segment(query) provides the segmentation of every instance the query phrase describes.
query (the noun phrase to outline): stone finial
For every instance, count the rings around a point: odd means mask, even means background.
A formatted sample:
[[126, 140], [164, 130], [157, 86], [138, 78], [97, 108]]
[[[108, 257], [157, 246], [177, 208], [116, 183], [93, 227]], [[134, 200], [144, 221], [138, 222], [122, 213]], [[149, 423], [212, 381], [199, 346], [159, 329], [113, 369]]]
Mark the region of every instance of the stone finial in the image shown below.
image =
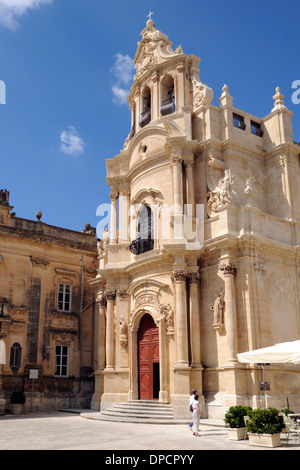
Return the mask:
[[229, 87], [228, 89], [228, 87], [225, 83], [222, 89], [222, 93], [223, 91], [222, 95], [224, 95], [228, 94]]
[[274, 101], [274, 107], [272, 110], [272, 112], [280, 109], [286, 109], [286, 107], [284, 104], [284, 100], [283, 102], [284, 95], [281, 94], [280, 89], [279, 87], [276, 87], [276, 93], [273, 97]]
[[228, 90], [230, 89], [228, 87], [225, 83], [222, 89], [222, 91], [221, 98], [220, 96], [219, 100], [221, 107], [226, 105], [228, 106], [232, 106], [233, 102], [233, 98], [230, 94]]
[[36, 217], [39, 222], [42, 217], [42, 213], [40, 210], [36, 212]]

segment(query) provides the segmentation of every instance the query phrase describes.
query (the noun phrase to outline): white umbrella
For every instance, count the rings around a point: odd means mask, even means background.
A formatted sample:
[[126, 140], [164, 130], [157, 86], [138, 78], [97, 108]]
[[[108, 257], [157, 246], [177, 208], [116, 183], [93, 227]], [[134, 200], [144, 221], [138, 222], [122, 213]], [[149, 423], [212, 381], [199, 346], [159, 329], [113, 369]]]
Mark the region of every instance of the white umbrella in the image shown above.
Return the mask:
[[5, 364], [6, 362], [6, 352], [5, 345], [4, 341], [0, 340], [0, 364]]
[[296, 341], [279, 343], [269, 347], [259, 349], [238, 354], [237, 356], [239, 362], [244, 363], [287, 363], [300, 364], [300, 340]]

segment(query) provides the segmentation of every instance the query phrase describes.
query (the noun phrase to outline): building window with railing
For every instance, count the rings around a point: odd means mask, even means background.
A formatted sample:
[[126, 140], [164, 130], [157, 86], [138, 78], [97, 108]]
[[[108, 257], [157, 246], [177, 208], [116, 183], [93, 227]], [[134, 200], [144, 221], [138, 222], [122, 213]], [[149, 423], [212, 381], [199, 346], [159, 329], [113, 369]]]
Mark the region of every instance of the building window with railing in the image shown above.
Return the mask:
[[251, 130], [251, 134], [253, 134], [257, 136], [262, 137], [263, 135], [263, 131], [260, 124], [256, 122], [251, 120], [250, 123]]
[[168, 75], [167, 75], [161, 79], [161, 106], [160, 111], [162, 116], [170, 114], [175, 112], [175, 97], [174, 80], [172, 76]]
[[65, 345], [56, 345], [55, 364], [55, 376], [66, 377], [68, 376], [69, 350], [69, 347]]
[[71, 311], [72, 301], [72, 285], [70, 284], [59, 283], [58, 286], [58, 302], [57, 309], [60, 311], [64, 311], [69, 312]]
[[19, 343], [14, 343], [11, 348], [10, 353], [10, 367], [13, 372], [18, 372], [21, 366], [22, 350], [22, 348]]
[[142, 110], [141, 114], [140, 127], [144, 127], [146, 125], [150, 122], [151, 122], [151, 92], [149, 87], [145, 87], [141, 96], [142, 104]]
[[138, 221], [137, 232], [137, 239], [130, 244], [129, 249], [133, 254], [138, 255], [145, 252], [152, 250], [154, 248], [153, 229], [153, 223], [152, 212], [150, 207], [146, 205], [142, 205], [139, 215]]
[[240, 129], [244, 130], [246, 129], [246, 125], [244, 121], [244, 117], [239, 115], [235, 113], [233, 113], [233, 126]]

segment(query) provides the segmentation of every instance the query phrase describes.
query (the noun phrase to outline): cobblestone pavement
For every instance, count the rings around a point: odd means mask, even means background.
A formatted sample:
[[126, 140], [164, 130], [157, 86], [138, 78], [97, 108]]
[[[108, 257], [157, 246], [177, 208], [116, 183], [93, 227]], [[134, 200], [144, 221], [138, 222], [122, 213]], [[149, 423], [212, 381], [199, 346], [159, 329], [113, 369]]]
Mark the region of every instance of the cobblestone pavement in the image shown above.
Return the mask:
[[117, 452], [113, 453], [110, 451], [127, 451], [126, 455], [130, 455], [130, 451], [143, 451], [149, 451], [153, 453], [160, 451], [168, 451], [172, 454], [183, 454], [187, 451], [192, 455], [191, 451], [212, 450], [300, 450], [300, 443], [296, 437], [289, 438], [288, 447], [286, 437], [282, 437], [281, 446], [273, 449], [262, 447], [250, 446], [248, 440], [238, 441], [230, 441], [227, 436], [227, 430], [223, 427], [217, 427], [200, 424], [200, 431], [201, 437], [194, 437], [187, 425], [171, 425], [139, 424], [108, 422], [85, 418], [78, 414], [62, 412], [55, 412], [51, 413], [37, 413], [18, 416], [8, 415], [0, 417], [0, 450], [98, 450], [107, 451], [103, 454], [118, 456]]

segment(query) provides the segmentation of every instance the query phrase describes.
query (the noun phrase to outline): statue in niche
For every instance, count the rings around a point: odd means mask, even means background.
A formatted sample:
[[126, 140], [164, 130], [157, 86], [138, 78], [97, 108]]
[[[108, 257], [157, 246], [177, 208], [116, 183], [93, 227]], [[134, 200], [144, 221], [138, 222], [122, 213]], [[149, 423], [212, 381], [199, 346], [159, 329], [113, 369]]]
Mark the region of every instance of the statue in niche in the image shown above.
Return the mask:
[[247, 206], [250, 207], [254, 205], [253, 202], [253, 189], [252, 184], [255, 183], [255, 178], [251, 177], [248, 177], [246, 181], [246, 187], [244, 191], [245, 195], [246, 193], [247, 201]]
[[223, 323], [224, 305], [224, 301], [222, 289], [219, 294], [217, 296], [213, 304], [210, 305], [210, 308], [213, 312], [213, 320], [214, 318], [213, 325], [216, 330], [217, 329], [223, 328]]
[[124, 319], [123, 315], [121, 315], [119, 323], [120, 327], [120, 344], [124, 347], [125, 347], [128, 341], [127, 337], [126, 324], [126, 323]]
[[231, 187], [234, 182], [234, 178], [231, 174], [230, 170], [225, 170], [224, 177], [220, 179], [216, 188], [214, 191], [209, 191], [207, 195], [208, 199], [207, 207], [209, 216], [215, 215], [218, 211], [218, 210], [227, 205], [231, 202], [232, 196], [232, 191]]

